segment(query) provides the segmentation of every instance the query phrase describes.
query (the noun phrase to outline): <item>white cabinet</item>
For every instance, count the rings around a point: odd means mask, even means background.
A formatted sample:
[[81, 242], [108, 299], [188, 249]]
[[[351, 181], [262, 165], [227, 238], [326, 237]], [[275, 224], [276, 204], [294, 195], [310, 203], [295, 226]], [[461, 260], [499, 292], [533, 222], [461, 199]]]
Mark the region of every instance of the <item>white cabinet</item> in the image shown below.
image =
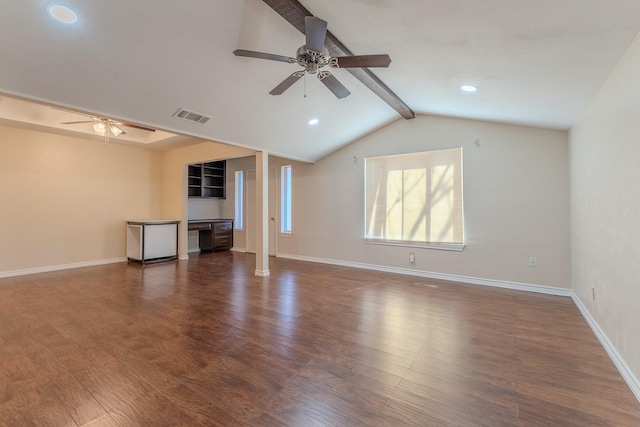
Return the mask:
[[131, 261], [139, 261], [143, 263], [156, 262], [177, 259], [178, 253], [178, 227], [179, 221], [171, 220], [154, 220], [150, 221], [127, 221], [127, 258]]

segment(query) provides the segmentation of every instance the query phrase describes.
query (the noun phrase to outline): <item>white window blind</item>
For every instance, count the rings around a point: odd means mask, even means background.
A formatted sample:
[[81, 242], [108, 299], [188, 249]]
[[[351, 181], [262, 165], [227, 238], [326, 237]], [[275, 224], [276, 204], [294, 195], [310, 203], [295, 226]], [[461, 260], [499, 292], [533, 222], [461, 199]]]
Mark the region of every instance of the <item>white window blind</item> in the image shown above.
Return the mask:
[[280, 229], [281, 233], [292, 233], [292, 193], [291, 170], [291, 166], [281, 166], [281, 225]]
[[408, 154], [369, 158], [365, 159], [365, 241], [377, 243], [390, 243], [414, 245], [463, 245], [462, 152], [462, 148], [450, 149]]
[[234, 223], [235, 229], [243, 229], [244, 207], [244, 175], [243, 171], [236, 171], [235, 174], [235, 219]]

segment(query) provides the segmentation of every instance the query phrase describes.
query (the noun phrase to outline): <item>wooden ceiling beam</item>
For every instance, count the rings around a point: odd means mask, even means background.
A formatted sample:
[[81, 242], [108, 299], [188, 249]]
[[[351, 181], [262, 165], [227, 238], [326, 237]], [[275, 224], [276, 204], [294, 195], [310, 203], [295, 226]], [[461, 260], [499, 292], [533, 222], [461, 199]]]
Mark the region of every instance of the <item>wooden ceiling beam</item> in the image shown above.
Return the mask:
[[[415, 113], [385, 84], [374, 74], [368, 68], [346, 68], [349, 72], [400, 114], [404, 119], [410, 119], [415, 118]], [[262, 0], [284, 18], [288, 22], [304, 34], [305, 30], [304, 16], [314, 16], [297, 0]], [[325, 46], [332, 57], [339, 56], [354, 55], [349, 49], [329, 31], [327, 31], [325, 42]]]

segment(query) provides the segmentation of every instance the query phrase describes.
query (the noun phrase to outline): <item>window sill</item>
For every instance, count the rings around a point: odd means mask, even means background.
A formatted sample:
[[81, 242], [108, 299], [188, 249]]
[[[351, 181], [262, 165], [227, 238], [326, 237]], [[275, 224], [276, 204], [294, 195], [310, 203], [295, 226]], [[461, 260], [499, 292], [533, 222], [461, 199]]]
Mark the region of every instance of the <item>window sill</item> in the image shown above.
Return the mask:
[[280, 232], [280, 237], [291, 238], [292, 236], [292, 232]]
[[442, 243], [428, 243], [408, 242], [392, 241], [382, 240], [366, 239], [365, 237], [364, 242], [367, 244], [371, 244], [391, 246], [395, 246], [417, 248], [430, 249], [451, 251], [455, 251], [459, 252], [463, 251], [465, 246], [464, 244]]

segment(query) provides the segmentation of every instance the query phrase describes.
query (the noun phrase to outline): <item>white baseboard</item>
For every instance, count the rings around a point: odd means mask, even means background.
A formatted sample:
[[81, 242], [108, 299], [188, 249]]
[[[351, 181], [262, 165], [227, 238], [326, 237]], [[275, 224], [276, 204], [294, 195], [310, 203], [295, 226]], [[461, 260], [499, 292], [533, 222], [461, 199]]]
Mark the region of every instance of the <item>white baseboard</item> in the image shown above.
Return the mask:
[[627, 364], [576, 294], [571, 289], [504, 281], [463, 276], [416, 270], [337, 260], [303, 256], [287, 254], [278, 254], [277, 256], [282, 258], [351, 267], [430, 278], [480, 285], [497, 287], [553, 295], [570, 297], [585, 319], [637, 399], [640, 403], [640, 383]]
[[49, 272], [71, 269], [96, 266], [123, 262], [127, 262], [127, 257], [119, 257], [108, 259], [98, 260], [82, 262], [66, 264], [40, 267], [0, 272], [0, 278], [4, 278], [18, 276]]
[[637, 399], [640, 403], [640, 383], [627, 364], [590, 313], [578, 296], [572, 291], [572, 299], [584, 318], [587, 322], [614, 364]]
[[464, 276], [440, 273], [413, 269], [383, 266], [373, 264], [321, 258], [278, 253], [276, 257], [283, 258], [350, 267], [371, 270], [415, 276], [434, 279], [438, 279], [473, 284], [540, 293], [552, 295], [571, 297], [572, 293], [571, 289], [505, 281]]
[[261, 277], [266, 277], [270, 276], [270, 270], [266, 269], [268, 270], [255, 270], [255, 275]]

